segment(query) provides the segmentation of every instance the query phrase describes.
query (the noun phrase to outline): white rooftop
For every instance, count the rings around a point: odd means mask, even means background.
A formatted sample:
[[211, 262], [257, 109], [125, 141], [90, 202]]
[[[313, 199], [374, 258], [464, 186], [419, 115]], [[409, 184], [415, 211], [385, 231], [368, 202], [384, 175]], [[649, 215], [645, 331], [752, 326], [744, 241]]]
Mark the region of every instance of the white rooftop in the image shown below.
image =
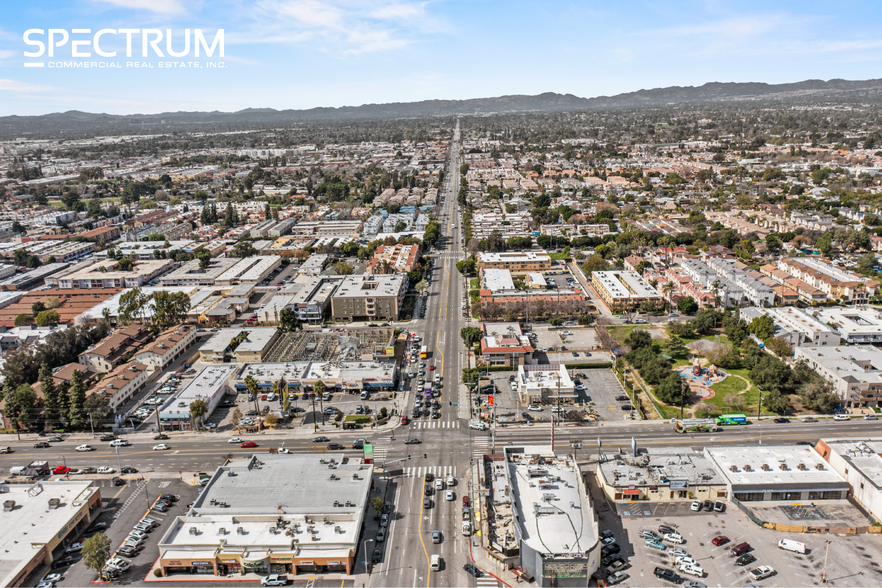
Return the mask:
[[218, 354], [223, 352], [230, 344], [235, 337], [244, 332], [247, 334], [246, 338], [240, 343], [236, 349], [236, 353], [243, 352], [261, 352], [278, 330], [274, 327], [250, 328], [233, 328], [219, 329], [208, 341], [202, 345], [201, 350], [207, 353], [213, 353]]
[[807, 484], [833, 488], [848, 484], [811, 446], [788, 445], [764, 446], [750, 446], [705, 448], [705, 453], [716, 466], [719, 473], [732, 485], [756, 485], [768, 487], [776, 485], [794, 487]]
[[882, 438], [872, 438], [868, 439], [849, 440], [839, 439], [821, 439], [832, 451], [836, 453], [852, 464], [858, 471], [878, 488], [882, 488], [882, 450]]
[[227, 381], [237, 369], [238, 364], [226, 364], [224, 365], [214, 365], [205, 368], [191, 380], [189, 384], [179, 392], [166, 400], [159, 412], [161, 419], [179, 419], [188, 418], [190, 413], [190, 403], [197, 399], [202, 399], [208, 402], [221, 387], [225, 387]]
[[502, 291], [514, 291], [515, 287], [511, 272], [507, 269], [500, 269], [489, 268], [482, 270], [483, 287], [488, 290], [495, 292]]
[[659, 298], [662, 296], [644, 278], [635, 272], [631, 271], [600, 271], [591, 273], [596, 277], [613, 299], [626, 299], [630, 297], [643, 298]]

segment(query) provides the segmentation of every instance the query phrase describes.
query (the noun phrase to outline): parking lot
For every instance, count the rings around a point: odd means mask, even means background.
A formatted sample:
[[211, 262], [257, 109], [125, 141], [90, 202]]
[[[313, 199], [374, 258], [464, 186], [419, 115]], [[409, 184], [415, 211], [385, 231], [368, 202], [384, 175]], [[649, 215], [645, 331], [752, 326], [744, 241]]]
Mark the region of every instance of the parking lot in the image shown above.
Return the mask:
[[[119, 548], [137, 523], [146, 515], [160, 524], [149, 531], [141, 549], [132, 557], [123, 557], [132, 567], [114, 580], [114, 584], [141, 584], [158, 556], [158, 542], [167, 529], [168, 522], [186, 513], [186, 507], [195, 500], [199, 489], [178, 480], [129, 480], [125, 486], [115, 487], [110, 484], [110, 480], [100, 480], [95, 483], [100, 486], [106, 509], [96, 521], [110, 525], [102, 531], [110, 538], [113, 553]], [[95, 573], [85, 567], [81, 559], [69, 567], [50, 570], [54, 573], [62, 573], [62, 578], [58, 586], [87, 586], [95, 579]], [[161, 494], [172, 494], [178, 498], [174, 506], [164, 513], [150, 509]], [[24, 585], [33, 586], [49, 571], [44, 568], [27, 580]]]
[[610, 369], [588, 369], [575, 371], [580, 374], [584, 374], [583, 378], [578, 378], [585, 389], [585, 394], [591, 397], [596, 412], [605, 420], [623, 420], [630, 411], [623, 411], [622, 406], [631, 406], [631, 402], [617, 400], [617, 398], [627, 396], [626, 392], [614, 374]]
[[[826, 574], [827, 586], [875, 586], [882, 582], [879, 559], [882, 554], [882, 538], [877, 535], [845, 536], [810, 534], [789, 534], [762, 528], [753, 523], [737, 508], [730, 505], [725, 512], [690, 512], [688, 502], [663, 504], [647, 503], [618, 503], [614, 508], [601, 509], [601, 529], [612, 530], [627, 566], [624, 570], [630, 577], [620, 584], [624, 586], [671, 585], [653, 576], [655, 568], [660, 567], [674, 571], [685, 580], [697, 581], [710, 586], [800, 586], [823, 585], [825, 553], [829, 539]], [[659, 525], [666, 525], [675, 529], [686, 541], [680, 545], [669, 544], [665, 552], [647, 546], [640, 531], [658, 531]], [[678, 571], [672, 552], [677, 547], [688, 553], [705, 572], [700, 579]], [[751, 546], [747, 552], [756, 560], [740, 566], [736, 564], [737, 557], [730, 554], [731, 548], [745, 541]], [[807, 550], [805, 555], [779, 549], [776, 543], [781, 539], [789, 539], [805, 543]], [[761, 565], [771, 566], [775, 572], [772, 576], [759, 580], [751, 579], [749, 572]], [[714, 546], [714, 538], [722, 534], [729, 540]]]

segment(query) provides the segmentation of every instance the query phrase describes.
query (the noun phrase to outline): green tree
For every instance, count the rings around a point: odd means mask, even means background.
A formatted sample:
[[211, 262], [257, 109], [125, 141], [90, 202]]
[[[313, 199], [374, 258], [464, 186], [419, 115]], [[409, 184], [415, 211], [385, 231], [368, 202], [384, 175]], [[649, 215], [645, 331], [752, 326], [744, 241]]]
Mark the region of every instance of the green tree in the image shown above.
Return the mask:
[[202, 247], [198, 247], [195, 252], [195, 256], [199, 261], [199, 266], [201, 271], [205, 271], [209, 267], [211, 260], [211, 255], [209, 251]]
[[36, 317], [40, 313], [46, 310], [45, 304], [41, 301], [37, 301], [32, 304], [32, 314]]
[[149, 295], [145, 294], [138, 286], [125, 292], [120, 296], [120, 300], [118, 313], [119, 322], [123, 325], [129, 325], [137, 318], [143, 325], [144, 321], [144, 312], [150, 299]]
[[107, 416], [112, 413], [109, 401], [105, 396], [98, 394], [91, 394], [86, 399], [84, 405], [84, 411], [86, 416], [91, 418], [92, 423], [97, 424], [102, 423]]
[[279, 314], [279, 327], [286, 332], [292, 332], [302, 330], [302, 323], [297, 316], [296, 312], [291, 308], [284, 308]]
[[188, 313], [191, 307], [190, 297], [185, 292], [170, 292], [162, 290], [158, 291], [153, 294], [154, 307], [154, 322], [159, 326], [164, 329], [180, 324], [186, 321]]
[[775, 327], [773, 318], [769, 315], [761, 315], [763, 316], [753, 318], [748, 325], [748, 331], [756, 336], [764, 342], [773, 336]]
[[466, 347], [472, 348], [477, 342], [479, 342], [483, 335], [482, 329], [478, 327], [463, 327], [460, 332], [460, 335]]
[[828, 256], [832, 253], [833, 249], [832, 242], [832, 236], [828, 233], [824, 233], [815, 243], [815, 248], [819, 250], [823, 255]]
[[563, 323], [563, 319], [559, 316], [556, 315], [549, 318], [548, 321], [551, 326], [560, 327]]
[[695, 313], [698, 309], [698, 305], [695, 301], [693, 297], [689, 296], [681, 297], [677, 302], [677, 308], [680, 313], [690, 315]]
[[586, 276], [590, 276], [593, 271], [606, 271], [609, 269], [609, 265], [603, 257], [598, 254], [594, 254], [587, 259], [582, 266], [582, 269]]
[[191, 423], [191, 426], [195, 429], [202, 425], [202, 420], [207, 411], [208, 407], [206, 401], [201, 398], [197, 398], [190, 403], [189, 407]]
[[689, 352], [688, 348], [683, 343], [679, 337], [673, 335], [664, 343], [664, 347], [667, 354], [674, 358], [684, 358]]
[[78, 428], [84, 425], [86, 391], [86, 386], [82, 379], [82, 375], [79, 370], [74, 370], [70, 381], [70, 385], [68, 394], [69, 400], [69, 408], [67, 421], [72, 427]]
[[634, 350], [640, 349], [646, 347], [651, 347], [652, 343], [651, 336], [648, 331], [641, 329], [636, 329], [632, 331], [627, 340], [628, 345]]
[[131, 259], [127, 258], [122, 258], [117, 261], [118, 270], [127, 272], [133, 270], [134, 263]]
[[34, 317], [29, 314], [23, 313], [18, 315], [17, 315], [14, 321], [14, 325], [17, 327], [30, 325], [34, 324]]
[[240, 431], [240, 427], [243, 416], [242, 412], [239, 408], [235, 408], [231, 417], [231, 423], [236, 429], [237, 433], [241, 432]]
[[667, 376], [663, 378], [654, 390], [656, 396], [664, 403], [674, 406], [684, 406], [691, 403], [691, 392], [688, 386], [680, 375], [674, 372], [670, 372]]
[[45, 310], [36, 315], [35, 324], [39, 327], [54, 326], [58, 325], [60, 318], [59, 313], [53, 310]]
[[779, 252], [783, 244], [781, 238], [777, 234], [771, 233], [766, 237], [765, 241], [766, 245], [770, 251], [775, 252]]
[[353, 273], [353, 269], [351, 265], [345, 262], [338, 262], [333, 265], [333, 267], [337, 275], [349, 275]]
[[100, 573], [110, 557], [112, 551], [111, 542], [105, 533], [99, 532], [85, 540], [81, 553], [85, 566], [96, 573]]
[[5, 408], [5, 415], [8, 421], [12, 423], [17, 432], [23, 428], [28, 430], [37, 402], [37, 397], [29, 384], [23, 384], [16, 387], [12, 387], [10, 382], [6, 389], [5, 396], [6, 405]]
[[52, 376], [52, 372], [47, 363], [43, 362], [40, 367], [39, 376], [40, 389], [43, 396], [44, 413], [47, 423], [60, 421], [61, 416], [59, 413], [59, 402], [58, 389]]
[[383, 498], [378, 496], [371, 499], [371, 505], [374, 509], [378, 513], [382, 511], [384, 504]]
[[233, 256], [241, 258], [245, 258], [254, 256], [258, 254], [258, 250], [254, 247], [250, 241], [240, 240], [233, 246]]
[[792, 355], [792, 348], [790, 342], [786, 339], [782, 337], [775, 337], [773, 336], [766, 340], [765, 344], [768, 349], [780, 357], [786, 357]]

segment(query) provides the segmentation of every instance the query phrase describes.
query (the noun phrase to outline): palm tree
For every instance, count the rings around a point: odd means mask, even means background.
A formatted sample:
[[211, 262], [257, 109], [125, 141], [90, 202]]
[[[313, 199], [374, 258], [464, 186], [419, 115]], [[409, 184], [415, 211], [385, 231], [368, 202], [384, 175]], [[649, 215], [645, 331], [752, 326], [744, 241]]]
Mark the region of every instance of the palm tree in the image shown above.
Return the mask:
[[672, 280], [668, 280], [662, 288], [665, 294], [666, 302], [668, 308], [669, 313], [671, 309], [671, 294], [675, 287]]
[[259, 396], [259, 386], [257, 382], [250, 374], [244, 378], [244, 382], [249, 391], [252, 396], [253, 401], [255, 406], [255, 410], [260, 414], [260, 409], [258, 400]]

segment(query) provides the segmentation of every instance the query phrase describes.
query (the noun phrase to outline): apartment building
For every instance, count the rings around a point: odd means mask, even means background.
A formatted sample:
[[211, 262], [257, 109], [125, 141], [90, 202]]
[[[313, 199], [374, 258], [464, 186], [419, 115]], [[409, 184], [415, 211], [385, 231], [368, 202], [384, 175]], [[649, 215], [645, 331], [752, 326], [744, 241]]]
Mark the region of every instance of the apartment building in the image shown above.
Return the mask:
[[806, 257], [802, 258], [781, 258], [776, 267], [789, 275], [795, 277], [824, 292], [829, 299], [843, 299], [859, 304], [866, 304], [870, 296], [874, 296], [879, 288], [879, 282], [840, 268], [815, 257]]
[[591, 274], [592, 284], [598, 294], [611, 311], [632, 310], [637, 309], [642, 303], [647, 302], [660, 305], [663, 297], [641, 276], [635, 272], [629, 271], [596, 271]]
[[529, 340], [523, 333], [518, 322], [503, 322], [501, 323], [482, 323], [481, 327], [483, 332], [481, 340], [482, 357], [488, 366], [509, 366], [522, 365], [532, 362], [533, 354], [533, 348]]
[[180, 325], [166, 330], [162, 333], [151, 343], [135, 354], [134, 358], [137, 362], [146, 365], [154, 370], [161, 370], [183, 354], [190, 347], [195, 343], [197, 338], [196, 329], [187, 325]]
[[78, 356], [79, 363], [97, 373], [108, 373], [123, 362], [124, 358], [131, 356], [143, 346], [151, 337], [151, 333], [139, 323], [122, 328], [104, 338], [98, 343]]
[[393, 274], [389, 275], [347, 275], [337, 288], [331, 299], [331, 312], [333, 320], [398, 320], [408, 285], [408, 277], [403, 274]]
[[751, 270], [742, 263], [726, 257], [708, 257], [705, 264], [716, 273], [718, 278], [724, 278], [740, 288], [744, 299], [757, 306], [770, 306], [774, 304], [775, 294], [773, 288], [759, 279], [763, 277], [759, 272]]
[[544, 251], [526, 251], [522, 252], [512, 252], [490, 253], [481, 252], [477, 254], [477, 270], [492, 269], [503, 269], [508, 270], [515, 275], [522, 275], [534, 272], [542, 272], [549, 271], [554, 265], [549, 254]]
[[97, 261], [85, 267], [72, 272], [58, 279], [58, 286], [63, 289], [80, 288], [84, 289], [97, 288], [131, 288], [143, 286], [153, 281], [163, 274], [174, 268], [175, 261], [166, 259], [164, 260], [155, 260], [135, 261], [131, 271], [123, 271], [118, 268], [118, 263], [109, 260]]
[[292, 298], [288, 306], [293, 309], [299, 321], [314, 323], [321, 322], [330, 311], [332, 297], [340, 283], [344, 280], [345, 276], [310, 276], [304, 280], [300, 289]]
[[867, 344], [882, 343], [882, 312], [873, 307], [863, 306], [853, 307], [825, 307], [812, 309], [812, 314], [821, 322], [832, 327], [844, 341], [850, 344]]
[[793, 348], [800, 346], [829, 346], [840, 345], [840, 335], [826, 324], [797, 307], [781, 307], [775, 308], [751, 307], [740, 309], [740, 318], [749, 323], [755, 318], [767, 315], [774, 320], [775, 329], [773, 335], [787, 340]]
[[164, 287], [187, 286], [213, 286], [218, 278], [241, 261], [236, 258], [213, 258], [205, 269], [201, 269], [199, 260], [194, 260], [187, 262], [179, 268], [159, 278], [158, 283]]
[[419, 245], [398, 245], [388, 246], [382, 245], [377, 248], [373, 257], [370, 261], [366, 270], [367, 273], [372, 274], [405, 273], [415, 270], [419, 257]]
[[882, 406], [882, 349], [869, 345], [853, 345], [851, 346], [817, 347], [802, 346], [794, 348], [794, 357], [796, 361], [805, 360], [809, 366], [832, 384], [834, 393], [838, 395], [844, 407], [849, 408], [876, 406]]
[[280, 322], [280, 312], [289, 305], [294, 296], [290, 294], [280, 294], [272, 297], [268, 303], [257, 311], [257, 320], [261, 323], [276, 323]]
[[332, 237], [344, 237], [348, 236], [358, 238], [361, 234], [361, 229], [364, 221], [356, 220], [323, 220], [319, 221], [309, 221], [299, 222], [291, 228], [292, 235], [299, 236]]
[[241, 259], [234, 265], [225, 272], [217, 277], [215, 281], [215, 285], [220, 286], [232, 286], [242, 284], [258, 284], [271, 275], [273, 271], [281, 265], [281, 257], [276, 255], [268, 255], [266, 256], [254, 256]]
[[115, 411], [129, 400], [139, 391], [143, 388], [153, 372], [147, 365], [137, 362], [131, 362], [117, 366], [88, 391], [86, 395], [99, 394], [107, 399], [111, 409]]

